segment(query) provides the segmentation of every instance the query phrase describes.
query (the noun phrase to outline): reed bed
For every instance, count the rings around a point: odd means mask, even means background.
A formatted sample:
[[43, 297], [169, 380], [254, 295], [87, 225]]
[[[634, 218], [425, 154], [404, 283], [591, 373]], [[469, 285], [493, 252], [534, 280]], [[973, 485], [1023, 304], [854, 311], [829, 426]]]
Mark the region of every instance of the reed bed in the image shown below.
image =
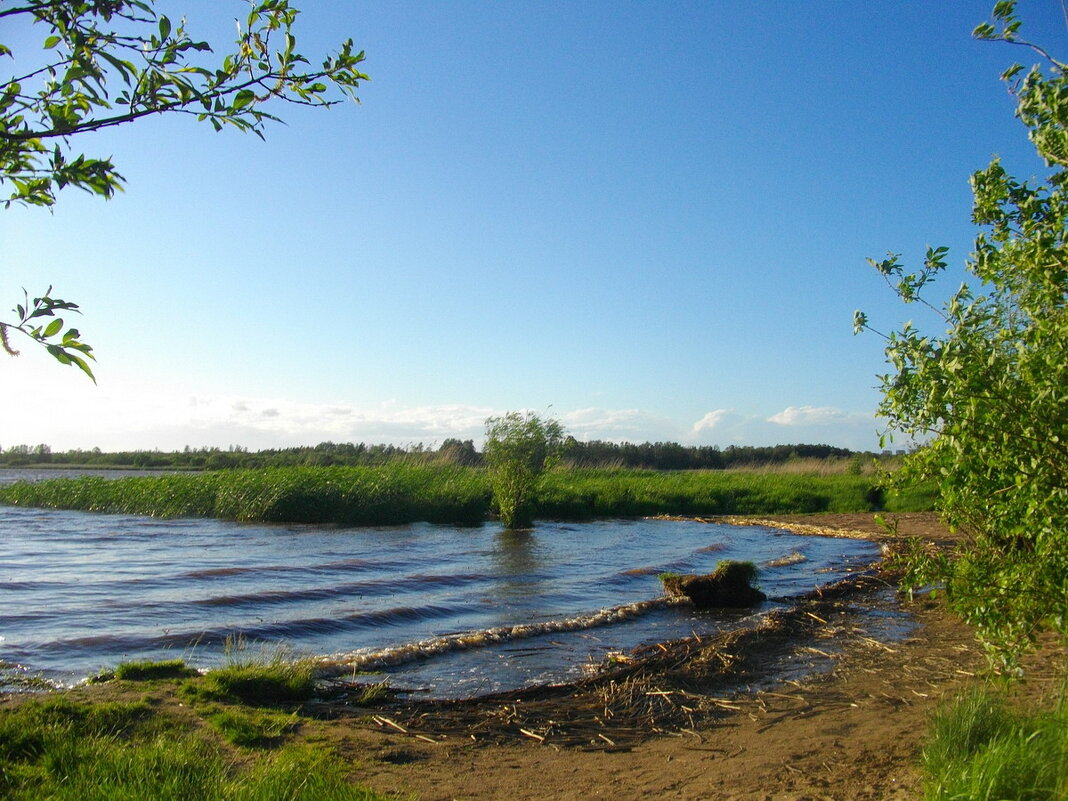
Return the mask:
[[36, 483], [19, 482], [0, 488], [0, 502], [14, 505], [170, 517], [210, 517], [247, 522], [274, 522], [355, 525], [389, 525], [420, 521], [468, 524], [482, 522], [488, 514], [490, 491], [483, 471], [448, 465], [428, 466], [393, 464], [379, 467], [308, 467], [241, 470], [112, 479], [89, 477], [55, 479]]
[[[20, 482], [0, 487], [0, 504], [170, 517], [210, 517], [240, 521], [333, 524], [357, 526], [402, 524], [420, 521], [457, 524], [479, 524], [493, 512], [488, 477], [482, 468], [439, 464], [394, 463], [369, 467], [292, 467], [107, 479], [98, 477], [61, 478], [35, 483]], [[923, 495], [902, 499], [886, 498], [870, 477], [845, 474], [826, 475], [740, 471], [667, 471], [571, 468], [546, 474], [536, 505], [537, 518], [575, 520], [668, 514], [683, 515], [793, 514], [822, 512], [911, 511], [931, 508], [931, 498]]]
[[539, 504], [540, 517], [571, 519], [672, 515], [800, 514], [804, 513], [877, 511], [885, 507], [893, 511], [911, 511], [916, 498], [886, 498], [871, 478], [844, 474], [828, 475], [741, 471], [669, 471], [574, 469], [548, 474]]

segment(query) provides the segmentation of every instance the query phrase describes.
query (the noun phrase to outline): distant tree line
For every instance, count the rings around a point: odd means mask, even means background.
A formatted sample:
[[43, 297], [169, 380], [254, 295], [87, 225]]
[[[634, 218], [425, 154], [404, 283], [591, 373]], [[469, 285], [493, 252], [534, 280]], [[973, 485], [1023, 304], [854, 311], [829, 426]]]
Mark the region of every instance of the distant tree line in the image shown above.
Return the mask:
[[[440, 462], [470, 466], [483, 466], [483, 455], [471, 440], [448, 438], [435, 448], [421, 443], [408, 446], [323, 442], [318, 445], [251, 451], [240, 446], [201, 448], [186, 447], [180, 451], [145, 450], [105, 452], [98, 449], [55, 452], [47, 445], [19, 445], [0, 450], [0, 467], [38, 466], [202, 470], [296, 466], [375, 466], [398, 460], [427, 463]], [[585, 443], [568, 436], [560, 448], [561, 463], [575, 467], [612, 467], [659, 470], [726, 469], [781, 464], [800, 459], [833, 460], [859, 460], [875, 458], [877, 454], [824, 445], [730, 446], [724, 449], [713, 446], [687, 446], [672, 442], [641, 443], [618, 443], [595, 440]]]
[[779, 464], [798, 459], [847, 459], [860, 454], [847, 449], [826, 445], [729, 446], [722, 450], [716, 446], [685, 446], [675, 442], [662, 442], [637, 444], [599, 441], [581, 442], [569, 437], [563, 445], [563, 459], [576, 466], [591, 467], [614, 466], [658, 470], [725, 469], [770, 464]]

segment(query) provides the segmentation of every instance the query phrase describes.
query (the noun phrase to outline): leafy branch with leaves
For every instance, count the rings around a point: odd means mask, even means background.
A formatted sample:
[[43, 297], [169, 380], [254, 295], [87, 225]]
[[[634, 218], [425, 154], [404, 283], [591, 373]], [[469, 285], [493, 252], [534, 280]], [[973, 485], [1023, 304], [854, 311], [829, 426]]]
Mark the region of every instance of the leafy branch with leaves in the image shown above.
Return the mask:
[[[934, 480], [939, 484], [943, 518], [963, 535], [959, 545], [948, 556], [915, 543], [907, 561], [910, 585], [943, 584], [950, 605], [973, 626], [1002, 666], [1012, 667], [1043, 630], [1052, 630], [1068, 641], [1068, 171], [1068, 67], [1020, 37], [1014, 2], [997, 2], [992, 22], [978, 26], [975, 37], [1025, 46], [1043, 59], [1028, 71], [1016, 63], [1002, 74], [1017, 102], [1017, 115], [1050, 171], [1045, 184], [1033, 185], [1010, 177], [998, 159], [972, 176], [973, 222], [980, 228], [966, 269], [978, 282], [978, 289], [963, 284], [940, 308], [925, 298], [930, 285], [946, 268], [947, 248], [929, 248], [922, 269], [909, 273], [896, 254], [872, 264], [904, 303], [922, 303], [937, 312], [946, 327], [943, 333], [929, 336], [909, 323], [886, 336], [886, 359], [892, 370], [880, 378], [884, 395], [879, 410], [892, 432], [900, 432], [927, 443], [909, 458], [898, 480]], [[855, 313], [854, 330], [873, 330], [863, 312]]]
[[[217, 131], [227, 126], [263, 137], [266, 123], [280, 119], [266, 109], [271, 100], [324, 108], [349, 100], [358, 102], [357, 87], [369, 78], [358, 69], [365, 58], [350, 39], [315, 66], [297, 50], [294, 28], [300, 12], [285, 0], [253, 0], [239, 25], [233, 51], [208, 64], [197, 60], [213, 52], [209, 43], [191, 38], [184, 19], [177, 22], [157, 11], [154, 0], [0, 0], [0, 20], [8, 30], [15, 22], [43, 31], [41, 53], [19, 54], [0, 42], [0, 63], [15, 63], [14, 75], [0, 84], [0, 184], [9, 187], [3, 205], [54, 206], [58, 191], [71, 186], [108, 199], [123, 187], [124, 179], [109, 157], [90, 156], [76, 151], [77, 135], [123, 125], [154, 115], [185, 114], [210, 123]], [[18, 330], [42, 344], [62, 363], [77, 365], [92, 377], [84, 359], [92, 354], [75, 329], [46, 335], [56, 321], [41, 329], [34, 322], [59, 310], [77, 310], [77, 305], [51, 297], [51, 289], [40, 298], [15, 310], [17, 319], [0, 322], [4, 349], [10, 354], [9, 330]]]

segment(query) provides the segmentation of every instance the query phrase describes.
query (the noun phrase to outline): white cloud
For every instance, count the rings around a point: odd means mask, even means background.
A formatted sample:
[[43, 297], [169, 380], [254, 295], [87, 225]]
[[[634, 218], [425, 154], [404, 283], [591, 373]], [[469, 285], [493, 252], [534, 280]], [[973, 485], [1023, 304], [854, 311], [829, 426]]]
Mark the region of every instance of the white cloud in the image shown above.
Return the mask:
[[559, 419], [570, 435], [581, 441], [599, 440], [617, 442], [640, 442], [660, 440], [678, 440], [683, 434], [676, 424], [667, 418], [639, 409], [609, 409], [597, 407], [588, 407], [560, 414]]
[[825, 425], [843, 422], [849, 419], [851, 415], [839, 409], [832, 407], [815, 407], [807, 406], [790, 406], [766, 419], [770, 422], [785, 426], [820, 425]]
[[[451, 437], [483, 442], [486, 418], [508, 410], [468, 404], [405, 405], [395, 400], [372, 404], [356, 404], [333, 399], [323, 403], [207, 391], [189, 384], [168, 386], [102, 380], [98, 388], [73, 371], [63, 371], [47, 360], [38, 367], [27, 359], [0, 361], [4, 379], [19, 384], [0, 396], [0, 446], [47, 443], [57, 450], [98, 447], [115, 450], [241, 445], [251, 449], [311, 445], [324, 441], [431, 445]], [[649, 409], [588, 407], [569, 410], [535, 409], [538, 414], [554, 414], [576, 439], [622, 442], [668, 441], [718, 446], [824, 443], [859, 449], [878, 448], [877, 424], [873, 416], [834, 408], [796, 405], [770, 416], [729, 409], [713, 409], [694, 422], [679, 421]]]
[[705, 430], [712, 430], [721, 425], [728, 416], [736, 416], [733, 410], [727, 409], [717, 409], [706, 414], [698, 421], [694, 424], [692, 429], [695, 434]]

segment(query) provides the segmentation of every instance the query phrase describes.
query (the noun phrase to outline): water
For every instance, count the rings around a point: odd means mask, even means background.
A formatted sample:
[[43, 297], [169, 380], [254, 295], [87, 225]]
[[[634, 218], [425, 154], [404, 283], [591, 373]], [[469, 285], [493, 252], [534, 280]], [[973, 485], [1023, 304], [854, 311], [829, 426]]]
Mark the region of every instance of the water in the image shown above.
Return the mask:
[[123, 661], [182, 657], [200, 667], [219, 663], [227, 637], [242, 636], [249, 642], [284, 643], [300, 653], [329, 656], [339, 670], [381, 669], [392, 685], [435, 697], [457, 697], [574, 677], [610, 653], [690, 634], [714, 632], [759, 612], [702, 612], [660, 601], [660, 572], [705, 573], [723, 559], [749, 559], [761, 566], [759, 583], [771, 599], [764, 609], [876, 560], [879, 547], [866, 541], [798, 536], [770, 529], [660, 520], [541, 523], [531, 532], [504, 533], [496, 523], [471, 528], [424, 524], [375, 528], [255, 525], [209, 520], [169, 520], [0, 506], [0, 661], [24, 666], [56, 681], [71, 682]]

